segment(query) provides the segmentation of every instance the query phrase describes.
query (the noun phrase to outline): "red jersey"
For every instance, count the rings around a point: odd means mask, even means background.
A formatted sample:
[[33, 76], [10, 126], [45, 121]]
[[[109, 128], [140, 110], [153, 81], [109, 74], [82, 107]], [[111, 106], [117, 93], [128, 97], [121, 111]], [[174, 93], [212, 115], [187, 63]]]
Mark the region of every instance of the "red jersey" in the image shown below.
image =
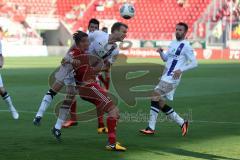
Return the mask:
[[78, 48], [74, 47], [74, 49], [73, 47], [69, 53], [72, 57], [74, 59], [80, 60], [81, 62], [81, 64], [77, 66], [73, 66], [75, 74], [75, 77], [76, 83], [91, 83], [96, 81], [96, 73], [93, 67], [90, 65], [89, 60], [89, 54], [85, 52], [80, 51]]

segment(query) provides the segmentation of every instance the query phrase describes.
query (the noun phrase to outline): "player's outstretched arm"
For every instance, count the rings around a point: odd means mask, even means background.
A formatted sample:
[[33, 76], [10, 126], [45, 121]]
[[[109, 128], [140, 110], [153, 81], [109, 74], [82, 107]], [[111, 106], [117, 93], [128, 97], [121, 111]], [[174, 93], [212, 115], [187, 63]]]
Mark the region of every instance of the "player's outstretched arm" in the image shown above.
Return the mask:
[[165, 53], [164, 55], [163, 49], [160, 47], [157, 51], [160, 55], [161, 59], [165, 62], [167, 61], [168, 57]]

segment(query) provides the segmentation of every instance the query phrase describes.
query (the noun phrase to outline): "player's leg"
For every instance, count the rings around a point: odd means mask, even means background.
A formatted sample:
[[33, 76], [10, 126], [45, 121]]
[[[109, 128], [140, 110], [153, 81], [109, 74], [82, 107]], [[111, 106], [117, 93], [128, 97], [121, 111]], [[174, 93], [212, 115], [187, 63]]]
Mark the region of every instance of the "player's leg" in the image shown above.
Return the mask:
[[70, 106], [71, 106], [75, 99], [75, 95], [76, 91], [75, 90], [75, 86], [67, 86], [67, 94], [59, 110], [59, 114], [56, 122], [52, 130], [52, 134], [56, 137], [57, 140], [60, 140], [61, 134], [61, 129], [63, 125], [67, 118], [68, 114], [70, 110]]
[[117, 122], [119, 118], [119, 113], [118, 108], [114, 105], [112, 101], [107, 95], [107, 94], [103, 88], [102, 88], [97, 84], [92, 84], [85, 87], [82, 87], [78, 90], [80, 91], [79, 93], [82, 98], [96, 105], [97, 111], [98, 113], [107, 112], [108, 114], [107, 120], [108, 134], [108, 140], [109, 144], [106, 147], [107, 149], [112, 150], [120, 151], [124, 151], [127, 149], [123, 147], [118, 143], [116, 141], [116, 130]]
[[3, 85], [2, 79], [0, 74], [0, 93], [3, 99], [6, 103], [7, 104], [10, 111], [12, 115], [12, 116], [14, 119], [18, 119], [19, 117], [19, 115], [13, 104], [10, 96], [5, 89]]
[[156, 124], [158, 115], [160, 110], [160, 106], [159, 101], [161, 96], [158, 92], [154, 92], [151, 99], [151, 103], [150, 112], [148, 125], [146, 129], [144, 129], [140, 130], [141, 133], [146, 134], [154, 134]]
[[109, 70], [105, 72], [105, 87], [108, 91], [109, 90], [110, 84], [110, 71]]
[[68, 128], [72, 126], [76, 126], [78, 124], [77, 119], [77, 103], [75, 98], [74, 100], [70, 107], [70, 119], [66, 121], [63, 125], [63, 128]]
[[186, 121], [175, 112], [174, 109], [167, 104], [166, 103], [162, 103], [162, 105], [160, 105], [161, 109], [162, 112], [166, 114], [167, 117], [177, 123], [181, 128], [182, 132], [182, 136], [185, 136], [187, 134], [188, 128], [188, 121]]
[[108, 133], [108, 129], [109, 128], [105, 127], [104, 120], [104, 111], [102, 110], [97, 110], [97, 114], [98, 124], [97, 132], [100, 134], [104, 133]]
[[102, 112], [102, 115], [105, 111], [108, 114], [107, 117], [108, 138], [108, 144], [106, 147], [106, 149], [116, 151], [124, 151], [127, 149], [119, 144], [116, 140], [116, 136], [117, 122], [119, 118], [119, 112], [118, 108], [114, 105], [111, 99], [107, 96], [107, 92], [104, 89], [97, 85], [91, 87], [92, 91], [96, 94], [95, 95], [94, 97], [101, 102], [97, 104], [97, 112], [101, 114]]
[[[173, 96], [176, 88], [173, 84], [162, 81], [160, 83], [159, 90], [160, 88], [159, 92], [161, 95], [159, 102], [160, 107], [162, 112], [166, 114], [167, 117], [175, 122], [180, 126], [182, 131], [182, 135], [185, 136], [187, 134], [188, 126], [188, 121], [184, 121], [184, 119], [177, 114], [172, 107], [169, 106], [165, 101], [165, 97], [170, 100], [173, 100]], [[156, 91], [158, 90], [157, 88]]]
[[[104, 111], [98, 111], [97, 109], [97, 114], [98, 126], [97, 130], [98, 134], [106, 133], [108, 132], [108, 128], [106, 126], [105, 128], [104, 119]], [[99, 87], [100, 85], [101, 87], [101, 83], [100, 81], [97, 81]], [[100, 80], [98, 78], [98, 76], [101, 75], [103, 74], [99, 74], [97, 77], [96, 75], [96, 79]], [[87, 92], [85, 92], [84, 94], [85, 96]], [[72, 109], [73, 105], [72, 107], [71, 105], [71, 111]], [[81, 92], [80, 94], [84, 92], [79, 91]], [[83, 96], [79, 95], [82, 97], [85, 97]], [[87, 100], [89, 99], [85, 99], [83, 100]], [[68, 121], [65, 123], [69, 123]], [[98, 105], [97, 103], [96, 107]]]
[[62, 89], [63, 85], [63, 83], [56, 81], [55, 81], [52, 86], [44, 96], [41, 102], [40, 106], [36, 115], [33, 121], [34, 125], [40, 125], [40, 122], [43, 116], [43, 115], [47, 109], [50, 105], [55, 95]]
[[104, 109], [106, 110], [104, 111], [108, 113], [107, 119], [108, 135], [108, 146], [107, 144], [106, 149], [114, 151], [126, 151], [126, 148], [121, 145], [121, 144], [116, 141], [116, 134], [117, 124], [119, 117], [119, 111], [117, 107], [113, 104], [110, 103], [110, 107], [109, 105], [105, 105]]
[[154, 134], [155, 127], [158, 115], [158, 114], [160, 110], [168, 116], [168, 118], [169, 118], [174, 121], [181, 127], [182, 131], [182, 135], [185, 136], [187, 133], [188, 126], [188, 122], [186, 121], [177, 114], [173, 109], [173, 108], [167, 105], [164, 97], [167, 97], [167, 94], [174, 90], [173, 85], [162, 81], [160, 81], [158, 85], [155, 89], [153, 96], [152, 95], [151, 106], [150, 115], [149, 124], [147, 128], [140, 131], [141, 133], [148, 134]]
[[[105, 127], [103, 119], [104, 114], [104, 110], [102, 109], [97, 109], [97, 108], [101, 108], [102, 107], [98, 107], [102, 105], [102, 100], [97, 100], [102, 98], [99, 97], [99, 99], [97, 94], [96, 96], [95, 90], [94, 88], [94, 92], [91, 87], [92, 86], [80, 86], [79, 89], [79, 94], [82, 99], [89, 102], [94, 104], [96, 106], [96, 110], [98, 123], [98, 127], [97, 130], [98, 134], [107, 133], [108, 133], [108, 129], [109, 128]], [[104, 89], [100, 87], [100, 85], [98, 84], [93, 87], [101, 88], [102, 91], [104, 91]]]
[[[103, 133], [107, 133], [108, 131], [108, 130], [105, 126], [103, 120], [104, 122], [104, 112], [101, 112], [97, 111], [98, 123], [98, 128], [97, 130], [99, 134]], [[110, 78], [110, 73], [109, 71], [105, 71], [107, 72], [103, 72], [105, 73], [105, 78], [104, 80], [103, 74], [103, 73], [102, 73], [98, 75], [98, 79], [101, 80], [101, 81], [103, 84], [106, 90], [109, 90]]]
[[[98, 124], [97, 132], [100, 134], [103, 133], [107, 133], [108, 129], [105, 127], [104, 122], [104, 112], [100, 111], [97, 110], [97, 114]], [[97, 80], [97, 84], [98, 82], [99, 86], [105, 85], [105, 82], [103, 77], [103, 73], [102, 72], [98, 74], [96, 78]]]
[[151, 103], [150, 110], [149, 121], [148, 126], [144, 129], [140, 130], [141, 133], [146, 134], [154, 134], [156, 124], [158, 115], [161, 109], [160, 105], [164, 105], [165, 102], [162, 100], [166, 93], [171, 89], [166, 87], [164, 82], [162, 81], [160, 81], [158, 85], [155, 88], [153, 94], [151, 98]]

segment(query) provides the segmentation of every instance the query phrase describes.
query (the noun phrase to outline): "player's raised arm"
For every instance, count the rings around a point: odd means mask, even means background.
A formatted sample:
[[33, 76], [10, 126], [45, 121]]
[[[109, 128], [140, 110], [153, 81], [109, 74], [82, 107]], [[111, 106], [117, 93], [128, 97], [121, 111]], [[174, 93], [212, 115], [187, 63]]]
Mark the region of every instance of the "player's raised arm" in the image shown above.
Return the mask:
[[186, 65], [181, 68], [182, 73], [183, 72], [196, 67], [198, 66], [198, 63], [196, 58], [194, 54], [194, 53], [193, 49], [190, 45], [186, 47], [186, 50], [185, 55], [187, 59], [188, 63]]
[[161, 59], [165, 62], [167, 61], [168, 57], [168, 55], [164, 53], [162, 48], [160, 47], [157, 51], [160, 55]]

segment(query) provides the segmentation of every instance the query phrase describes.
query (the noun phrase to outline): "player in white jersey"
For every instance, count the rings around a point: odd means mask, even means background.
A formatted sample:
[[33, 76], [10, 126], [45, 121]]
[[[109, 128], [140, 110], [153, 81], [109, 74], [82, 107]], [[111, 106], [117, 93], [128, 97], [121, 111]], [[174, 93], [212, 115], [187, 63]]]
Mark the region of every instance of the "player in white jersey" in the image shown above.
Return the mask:
[[175, 90], [179, 84], [181, 77], [182, 73], [197, 66], [197, 61], [194, 55], [193, 50], [189, 43], [185, 38], [188, 28], [187, 24], [181, 22], [176, 25], [176, 31], [175, 35], [177, 40], [172, 41], [166, 53], [163, 53], [163, 50], [161, 48], [156, 51], [160, 53], [160, 55], [163, 61], [166, 62], [164, 71], [161, 78], [159, 84], [155, 88], [151, 101], [150, 117], [148, 126], [146, 129], [140, 130], [141, 133], [146, 134], [154, 134], [155, 127], [157, 119], [158, 114], [160, 110], [168, 116], [172, 120], [178, 124], [181, 128], [183, 137], [187, 134], [188, 128], [188, 122], [178, 115], [170, 106], [165, 103], [167, 99], [172, 101], [174, 94]]
[[105, 32], [99, 30], [91, 33], [89, 33], [89, 39], [91, 40], [90, 42], [89, 53], [97, 56], [100, 57], [105, 60], [111, 64], [113, 64], [116, 60], [117, 56], [119, 53], [119, 51], [116, 42], [120, 41], [119, 40], [115, 40], [115, 36], [114, 34], [110, 34], [110, 35]]
[[[61, 65], [58, 71], [56, 72], [55, 77], [56, 81], [53, 83], [51, 87], [48, 91], [44, 96], [41, 102], [40, 106], [36, 115], [34, 118], [33, 123], [34, 125], [39, 126], [44, 113], [50, 105], [53, 100], [54, 96], [62, 89], [64, 85], [70, 87], [75, 85], [75, 81], [73, 73], [70, 71], [73, 71], [72, 65], [70, 64], [63, 64], [65, 65]], [[89, 22], [88, 27], [89, 32], [92, 32], [99, 29], [99, 21], [95, 19], [91, 19]], [[76, 114], [76, 110], [73, 115], [71, 112], [71, 116], [73, 120], [69, 121], [71, 122], [64, 125], [76, 125], [77, 123]], [[68, 52], [74, 47], [70, 47], [65, 57], [65, 59], [69, 59], [70, 58]], [[76, 101], [75, 101], [73, 103], [76, 107]], [[72, 63], [76, 63], [78, 62], [74, 62]]]
[[[110, 35], [102, 31], [96, 30], [93, 32], [89, 33], [89, 38], [90, 42], [89, 51], [88, 49], [89, 54], [92, 54], [102, 58], [103, 59], [106, 66], [108, 66], [109, 70], [111, 66], [116, 60], [117, 56], [119, 52], [116, 42], [122, 42], [126, 36], [127, 32], [128, 26], [120, 22], [115, 22], [117, 23], [114, 23], [111, 29], [111, 33]], [[108, 132], [108, 130], [105, 126], [103, 120], [103, 111], [102, 113], [101, 111], [97, 113], [98, 119], [98, 126], [97, 131], [99, 134]], [[72, 105], [70, 108], [71, 108], [71, 112], [72, 112], [77, 109], [73, 109], [77, 106]], [[68, 123], [69, 121], [65, 122]]]
[[[0, 93], [3, 99], [6, 103], [7, 104], [10, 111], [12, 115], [12, 116], [14, 119], [18, 119], [19, 117], [19, 115], [12, 102], [11, 98], [4, 87], [1, 75], [0, 76]], [[4, 67], [3, 66], [3, 62], [2, 49], [2, 44], [0, 40], [0, 68]]]

